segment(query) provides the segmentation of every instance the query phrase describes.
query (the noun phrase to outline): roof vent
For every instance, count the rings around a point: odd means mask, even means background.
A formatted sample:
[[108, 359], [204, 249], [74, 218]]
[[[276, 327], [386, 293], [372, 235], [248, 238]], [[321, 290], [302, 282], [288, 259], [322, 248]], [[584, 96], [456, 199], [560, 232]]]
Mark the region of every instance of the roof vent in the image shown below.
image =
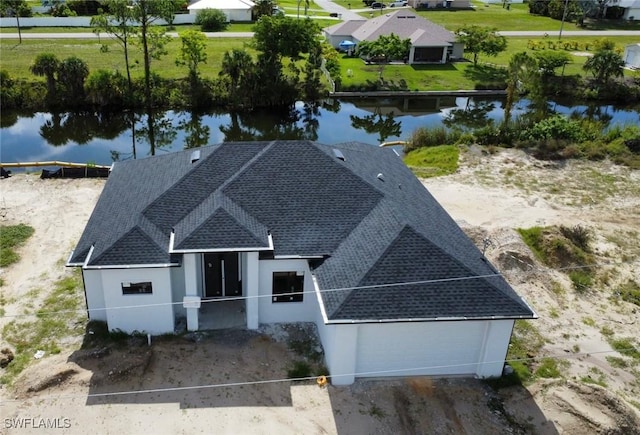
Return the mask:
[[385, 181], [384, 179], [384, 175], [381, 173], [380, 172], [377, 176], [377, 177], [379, 180], [384, 182]]
[[345, 161], [345, 157], [340, 149], [333, 148], [333, 153], [336, 158], [340, 160]]
[[200, 160], [200, 150], [194, 150], [191, 154], [191, 162], [192, 164]]

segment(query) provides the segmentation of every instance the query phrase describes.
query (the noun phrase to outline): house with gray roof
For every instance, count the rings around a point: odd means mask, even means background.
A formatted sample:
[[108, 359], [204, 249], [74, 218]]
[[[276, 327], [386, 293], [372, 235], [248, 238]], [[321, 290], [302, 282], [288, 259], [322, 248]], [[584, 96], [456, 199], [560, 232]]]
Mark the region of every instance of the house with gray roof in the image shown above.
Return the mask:
[[324, 34], [328, 41], [333, 47], [338, 48], [341, 42], [345, 40], [351, 41], [357, 44], [362, 41], [376, 41], [380, 36], [395, 34], [401, 39], [408, 39], [412, 42], [407, 63], [411, 64], [430, 63], [446, 63], [451, 60], [463, 58], [463, 44], [457, 42], [455, 34], [438, 25], [427, 20], [409, 9], [400, 9], [366, 20], [349, 20], [324, 29]]
[[351, 142], [327, 146], [309, 141], [271, 141], [226, 143], [149, 158], [115, 163], [99, 200], [67, 265], [82, 268], [89, 318], [106, 322], [110, 330], [156, 334], [172, 333], [184, 319], [188, 330], [228, 327], [229, 318], [238, 326], [256, 330], [262, 324], [286, 322], [311, 322], [316, 323], [333, 384], [351, 384], [356, 377], [419, 375], [469, 375], [485, 377], [500, 376], [515, 319], [535, 319], [535, 313], [502, 277], [412, 173], [393, 149]]

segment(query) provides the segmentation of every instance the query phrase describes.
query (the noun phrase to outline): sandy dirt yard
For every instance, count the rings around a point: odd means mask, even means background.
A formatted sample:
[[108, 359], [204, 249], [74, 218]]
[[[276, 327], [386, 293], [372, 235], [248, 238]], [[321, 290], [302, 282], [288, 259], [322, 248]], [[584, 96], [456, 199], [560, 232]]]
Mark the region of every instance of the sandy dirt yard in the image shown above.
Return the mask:
[[[623, 283], [640, 281], [640, 173], [605, 163], [541, 162], [512, 149], [489, 156], [474, 148], [462, 154], [459, 172], [423, 183], [451, 214], [540, 316], [531, 323], [544, 342], [534, 361], [546, 356], [560, 362], [561, 378], [539, 378], [525, 387], [509, 387], [495, 391], [485, 383], [474, 379], [436, 379], [420, 378], [358, 381], [350, 387], [320, 387], [313, 381], [292, 383], [284, 380], [293, 364], [310, 356], [290, 346], [301, 337], [317, 349], [312, 325], [276, 325], [256, 331], [232, 330], [154, 338], [150, 347], [144, 337], [107, 340], [80, 316], [74, 318], [76, 333], [59, 341], [60, 352], [35, 360], [12, 384], [0, 386], [0, 434], [44, 433], [329, 433], [352, 434], [395, 433], [451, 433], [640, 434], [640, 361], [612, 350], [611, 338], [626, 338], [640, 349], [640, 307], [621, 300], [615, 290]], [[0, 181], [0, 225], [26, 223], [36, 232], [19, 250], [21, 261], [1, 271], [2, 327], [32, 319], [53, 285], [74, 272], [63, 265], [82, 231], [103, 186], [103, 180], [40, 180], [37, 176], [19, 174]], [[565, 271], [551, 270], [538, 262], [514, 229], [562, 224], [588, 226], [594, 237], [594, 259], [598, 264], [595, 282], [587, 292], [575, 292]], [[81, 288], [75, 297], [83, 299]]]

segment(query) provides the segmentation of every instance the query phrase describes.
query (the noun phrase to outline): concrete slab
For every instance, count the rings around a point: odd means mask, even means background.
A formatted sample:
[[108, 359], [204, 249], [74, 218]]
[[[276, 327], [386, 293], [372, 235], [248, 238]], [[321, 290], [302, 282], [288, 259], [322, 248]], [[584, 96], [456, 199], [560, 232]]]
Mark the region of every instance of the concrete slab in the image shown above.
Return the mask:
[[246, 315], [245, 300], [231, 300], [203, 299], [202, 304], [199, 310], [199, 330], [208, 330], [238, 328], [246, 328]]

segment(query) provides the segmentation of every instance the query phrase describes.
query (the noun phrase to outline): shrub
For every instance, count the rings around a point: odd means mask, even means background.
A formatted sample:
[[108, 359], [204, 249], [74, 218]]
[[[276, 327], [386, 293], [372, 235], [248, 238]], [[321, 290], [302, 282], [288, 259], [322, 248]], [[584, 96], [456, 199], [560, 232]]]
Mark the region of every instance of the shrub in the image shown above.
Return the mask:
[[85, 81], [85, 90], [88, 102], [94, 105], [105, 107], [121, 107], [125, 104], [127, 92], [127, 79], [119, 71], [98, 70], [91, 73]]
[[592, 275], [589, 271], [581, 270], [574, 270], [569, 273], [569, 277], [573, 284], [575, 290], [579, 293], [583, 293], [589, 290], [592, 285], [593, 281]]
[[618, 289], [618, 292], [620, 296], [624, 301], [632, 303], [636, 305], [640, 306], [640, 285], [636, 282], [632, 280], [629, 280]]
[[226, 15], [221, 11], [217, 9], [206, 9], [199, 11], [196, 17], [196, 24], [200, 25], [202, 31], [209, 32], [218, 32], [226, 30], [228, 26]]
[[562, 139], [577, 142], [582, 142], [585, 138], [584, 130], [578, 121], [571, 120], [562, 115], [555, 115], [537, 122], [530, 128], [522, 134], [521, 138], [535, 141], [550, 140], [557, 140]]
[[632, 339], [628, 338], [623, 338], [619, 339], [613, 339], [609, 340], [609, 344], [610, 344], [612, 348], [621, 354], [632, 358], [635, 360], [640, 360], [640, 351], [635, 345]]
[[561, 233], [568, 239], [578, 247], [587, 253], [591, 251], [590, 245], [592, 238], [592, 234], [590, 229], [579, 224], [572, 227], [567, 227], [563, 225], [559, 227]]
[[516, 229], [521, 236], [525, 244], [529, 247], [539, 260], [545, 261], [545, 256], [543, 246], [543, 236], [541, 227], [536, 226], [528, 229], [520, 228]]
[[408, 141], [408, 143], [405, 147], [405, 152], [419, 148], [443, 145], [455, 144], [461, 136], [461, 132], [454, 130], [449, 130], [444, 127], [428, 128], [424, 127], [420, 127], [413, 132]]
[[307, 362], [303, 361], [295, 361], [292, 368], [287, 371], [288, 378], [294, 379], [303, 378], [307, 378], [312, 376], [312, 372], [311, 367]]
[[543, 358], [540, 365], [538, 367], [535, 372], [536, 375], [543, 378], [557, 378], [561, 376], [559, 368], [556, 360], [552, 358]]

